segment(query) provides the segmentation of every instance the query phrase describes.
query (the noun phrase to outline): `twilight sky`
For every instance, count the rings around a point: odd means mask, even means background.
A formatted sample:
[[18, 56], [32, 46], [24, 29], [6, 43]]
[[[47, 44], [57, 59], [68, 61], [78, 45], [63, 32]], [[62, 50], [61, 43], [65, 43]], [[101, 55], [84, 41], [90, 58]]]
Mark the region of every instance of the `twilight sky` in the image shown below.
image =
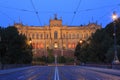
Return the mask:
[[7, 25], [12, 25], [16, 22], [17, 23], [21, 22], [25, 25], [29, 25], [29, 26], [33, 25], [36, 26], [40, 26], [49, 25], [49, 20], [54, 18], [54, 14], [57, 14], [58, 18], [62, 18], [63, 22], [63, 25], [75, 25], [77, 26], [83, 24], [81, 25], [86, 25], [90, 22], [97, 22], [98, 24], [102, 24], [103, 27], [107, 26], [105, 25], [112, 21], [111, 16], [114, 10], [120, 17], [120, 0], [0, 0], [0, 26], [5, 27], [9, 26]]

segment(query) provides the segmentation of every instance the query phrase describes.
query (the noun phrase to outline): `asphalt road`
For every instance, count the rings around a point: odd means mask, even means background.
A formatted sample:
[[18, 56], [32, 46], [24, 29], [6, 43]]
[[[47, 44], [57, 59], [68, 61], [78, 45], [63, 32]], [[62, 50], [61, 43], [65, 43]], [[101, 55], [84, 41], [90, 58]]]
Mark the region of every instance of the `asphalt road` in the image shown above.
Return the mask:
[[36, 66], [36, 67], [20, 70], [16, 71], [18, 70], [12, 72], [12, 71], [7, 73], [1, 74], [0, 75], [0, 80], [120, 80], [120, 76], [112, 75], [114, 74], [109, 74], [93, 70], [87, 69], [83, 67], [77, 66], [61, 66], [57, 67], [53, 66]]

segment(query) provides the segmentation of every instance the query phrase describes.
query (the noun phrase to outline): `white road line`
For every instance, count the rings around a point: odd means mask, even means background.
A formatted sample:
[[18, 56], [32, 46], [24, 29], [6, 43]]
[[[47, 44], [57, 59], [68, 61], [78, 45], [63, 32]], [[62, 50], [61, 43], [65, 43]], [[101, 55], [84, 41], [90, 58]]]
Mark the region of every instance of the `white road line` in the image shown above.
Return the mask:
[[59, 75], [57, 65], [55, 68], [54, 80], [59, 80]]

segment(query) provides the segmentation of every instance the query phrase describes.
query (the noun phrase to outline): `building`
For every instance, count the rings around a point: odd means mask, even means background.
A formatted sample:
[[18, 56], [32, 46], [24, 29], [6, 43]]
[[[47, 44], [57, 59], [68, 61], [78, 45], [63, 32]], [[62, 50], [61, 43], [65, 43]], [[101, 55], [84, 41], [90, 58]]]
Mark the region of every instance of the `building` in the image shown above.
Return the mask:
[[50, 20], [50, 24], [49, 25], [41, 26], [27, 26], [20, 24], [16, 24], [14, 25], [18, 30], [20, 34], [23, 34], [28, 37], [27, 38], [32, 40], [32, 43], [34, 55], [39, 56], [44, 56], [42, 55], [46, 56], [48, 55], [48, 51], [46, 50], [51, 49], [53, 49], [53, 54], [56, 55], [54, 54], [65, 56], [73, 56], [73, 53], [75, 48], [77, 44], [80, 40], [87, 40], [96, 30], [101, 28], [101, 26], [93, 23], [87, 24], [89, 25], [81, 26], [83, 25], [79, 26], [71, 26], [63, 25], [62, 23], [62, 19], [57, 19], [56, 15], [55, 18]]

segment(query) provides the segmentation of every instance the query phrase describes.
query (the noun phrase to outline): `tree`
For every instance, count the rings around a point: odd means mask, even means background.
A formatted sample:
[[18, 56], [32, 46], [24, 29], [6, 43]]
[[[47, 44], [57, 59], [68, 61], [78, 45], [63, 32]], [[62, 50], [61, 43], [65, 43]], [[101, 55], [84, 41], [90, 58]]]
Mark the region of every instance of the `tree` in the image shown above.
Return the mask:
[[74, 56], [79, 60], [78, 56], [80, 55], [81, 44], [79, 43], [78, 43], [75, 49]]
[[[116, 20], [115, 24], [116, 28], [116, 32], [117, 44], [120, 45], [120, 18], [117, 19], [119, 20]], [[113, 37], [114, 29], [114, 23], [113, 22], [109, 23], [105, 28], [105, 31], [109, 34], [112, 39], [113, 39], [114, 35]]]
[[60, 56], [57, 58], [59, 64], [60, 63], [65, 63], [66, 62], [66, 58], [64, 56]]
[[[113, 63], [112, 62], [114, 59], [114, 47], [112, 45], [111, 49], [110, 47], [106, 55], [107, 59], [108, 64], [109, 63]], [[117, 55], [120, 60], [120, 46], [118, 44], [117, 46], [117, 52], [118, 54]]]
[[53, 53], [53, 49], [51, 49], [47, 48], [48, 55], [47, 58], [47, 62], [49, 63], [53, 63], [55, 59], [53, 58], [55, 58], [53, 54], [51, 53]]
[[109, 35], [109, 34], [105, 32], [105, 29], [99, 29], [101, 30], [97, 30], [87, 41], [83, 43], [81, 48], [80, 51], [77, 52], [80, 53], [78, 59], [79, 57], [79, 60], [85, 63], [87, 62], [88, 63], [105, 63], [106, 61], [106, 56], [105, 55], [110, 47], [111, 46], [113, 45], [113, 41]]
[[[110, 23], [104, 28], [97, 30], [86, 42], [82, 44], [82, 48], [79, 43], [78, 45], [77, 45], [75, 49], [75, 55], [79, 60], [83, 62], [87, 62], [92, 63], [90, 62], [95, 63], [107, 63], [105, 62], [109, 63], [107, 62], [111, 63], [110, 61], [114, 60], [111, 58], [113, 56], [111, 56], [109, 51], [110, 51], [112, 46], [114, 45], [113, 41], [114, 37], [113, 35], [114, 31], [114, 26], [112, 21], [111, 23]], [[117, 21], [116, 19], [116, 24], [115, 24], [117, 29], [116, 29], [117, 45], [120, 46], [120, 17]], [[111, 57], [110, 58], [108, 57], [110, 54]], [[88, 42], [90, 43], [87, 43]], [[119, 58], [120, 60], [120, 57]]]
[[28, 64], [32, 62], [32, 46], [26, 43], [28, 42], [27, 38], [23, 35], [19, 34], [16, 28], [12, 26], [11, 27], [3, 28], [1, 30], [1, 40], [2, 38], [1, 43], [3, 44], [0, 44], [0, 46], [5, 45], [6, 51], [4, 53], [4, 59], [3, 57], [4, 64]]

